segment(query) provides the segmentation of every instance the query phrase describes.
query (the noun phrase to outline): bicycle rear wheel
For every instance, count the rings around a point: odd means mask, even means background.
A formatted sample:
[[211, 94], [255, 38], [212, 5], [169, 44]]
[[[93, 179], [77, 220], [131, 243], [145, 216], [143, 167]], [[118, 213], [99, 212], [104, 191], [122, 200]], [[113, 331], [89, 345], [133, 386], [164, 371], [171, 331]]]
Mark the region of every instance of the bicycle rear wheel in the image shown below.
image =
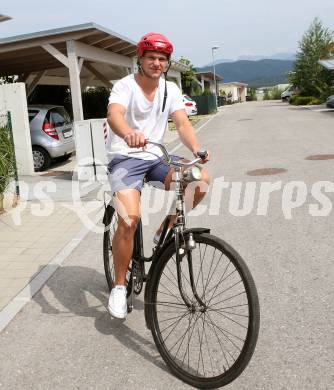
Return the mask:
[[105, 229], [103, 239], [103, 252], [104, 266], [105, 274], [109, 290], [111, 291], [114, 286], [115, 274], [113, 259], [112, 250], [112, 241], [118, 225], [117, 214], [112, 206], [108, 205], [105, 211], [105, 214], [103, 220], [105, 225]]
[[[112, 241], [118, 225], [118, 216], [113, 207], [110, 204], [106, 209], [104, 217], [105, 229], [103, 240], [103, 247], [104, 269], [109, 291], [114, 287], [115, 273], [113, 258], [112, 247]], [[141, 292], [143, 284], [144, 264], [139, 262], [132, 259], [129, 265], [128, 270], [126, 277], [127, 291], [128, 299], [132, 292], [132, 285], [134, 281], [134, 285], [133, 292], [137, 295]]]
[[256, 345], [259, 329], [259, 306], [256, 288], [252, 277], [243, 259], [226, 243], [217, 237], [207, 234], [194, 235], [196, 246], [192, 253], [194, 281], [198, 295], [205, 304], [205, 309], [200, 306], [193, 294], [190, 283], [188, 263], [185, 256], [181, 263], [181, 279], [185, 293], [192, 305], [189, 309], [181, 297], [177, 281], [175, 247], [174, 243], [167, 247], [159, 260], [153, 273], [149, 293], [151, 329], [154, 340], [161, 355], [173, 373], [183, 381], [198, 388], [216, 388], [228, 384], [241, 374], [251, 358]]

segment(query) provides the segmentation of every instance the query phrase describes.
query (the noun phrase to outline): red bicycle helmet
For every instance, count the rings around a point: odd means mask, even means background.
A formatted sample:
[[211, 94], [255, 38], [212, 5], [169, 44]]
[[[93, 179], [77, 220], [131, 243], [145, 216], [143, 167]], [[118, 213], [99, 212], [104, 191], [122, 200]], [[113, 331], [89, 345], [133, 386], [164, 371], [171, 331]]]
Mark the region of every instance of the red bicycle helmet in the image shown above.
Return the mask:
[[138, 43], [137, 48], [138, 57], [142, 57], [145, 51], [155, 51], [163, 53], [170, 57], [173, 51], [173, 46], [171, 42], [163, 35], [158, 33], [151, 32], [146, 34], [142, 37]]

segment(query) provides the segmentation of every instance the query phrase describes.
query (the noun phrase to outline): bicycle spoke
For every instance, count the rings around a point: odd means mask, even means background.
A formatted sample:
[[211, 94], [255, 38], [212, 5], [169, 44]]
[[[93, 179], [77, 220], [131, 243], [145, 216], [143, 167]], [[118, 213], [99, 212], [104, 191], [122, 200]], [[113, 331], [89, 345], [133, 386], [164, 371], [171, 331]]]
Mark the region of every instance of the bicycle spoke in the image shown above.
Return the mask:
[[[217, 283], [220, 285], [224, 282], [232, 275], [236, 272], [238, 271], [235, 269], [232, 271], [226, 276], [222, 279], [219, 279], [221, 280]], [[210, 290], [208, 291], [211, 292], [213, 288]]]
[[147, 302], [146, 304], [166, 306], [177, 307], [181, 307], [179, 306], [183, 307], [185, 306], [184, 303], [171, 302], [167, 301], [166, 302], [162, 301], [158, 301], [154, 302]]
[[[161, 330], [160, 331], [161, 334], [165, 331], [167, 330], [175, 324], [174, 328], [173, 326], [171, 333], [179, 323], [186, 315], [191, 314], [188, 311], [184, 313], [181, 317], [179, 316], [178, 315], [178, 320], [174, 321], [173, 323], [168, 325], [168, 326]], [[169, 337], [170, 333], [169, 333], [165, 340]]]
[[[211, 301], [212, 297], [215, 293], [218, 288], [220, 283], [231, 263], [229, 262], [224, 270], [223, 274], [221, 278], [211, 290], [208, 291], [208, 295], [212, 290], [213, 289], [214, 290], [212, 294], [210, 299], [208, 301], [207, 305], [209, 305]], [[218, 263], [217, 264], [218, 266]]]
[[[188, 344], [184, 354], [182, 362], [182, 366], [184, 365], [184, 361], [187, 354], [188, 351], [188, 369], [190, 369], [189, 362], [189, 356], [190, 358], [189, 350], [190, 340], [191, 336], [189, 332], [188, 335]], [[190, 324], [194, 316], [194, 312], [193, 314], [192, 312], [191, 317], [189, 317], [189, 322], [188, 329], [190, 328]]]
[[[220, 338], [219, 338], [215, 328], [211, 325], [215, 335], [217, 339], [219, 344], [224, 357], [227, 364], [228, 369], [230, 366], [225, 353]], [[207, 314], [205, 312], [205, 318]], [[225, 367], [223, 366], [225, 371], [226, 371]]]
[[[186, 351], [188, 350], [189, 352], [189, 348], [190, 340], [191, 338], [197, 322], [198, 320], [198, 315], [193, 325], [192, 326], [192, 330], [190, 335], [188, 332], [190, 332], [189, 331], [191, 327], [191, 324], [190, 326], [191, 321], [189, 321], [189, 324], [187, 329], [181, 336], [177, 341], [171, 348], [170, 351], [172, 351], [172, 350], [178, 342], [182, 339], [182, 344], [186, 337], [185, 337], [187, 333], [188, 333], [189, 337], [188, 338], [188, 347]], [[188, 368], [190, 368], [189, 365], [189, 353], [188, 356]], [[194, 314], [192, 312], [191, 314], [191, 318], [193, 318]], [[176, 355], [173, 357], [176, 358]], [[184, 355], [183, 362], [185, 357]]]
[[216, 251], [216, 247], [215, 249], [212, 258], [210, 266], [207, 277], [207, 279], [203, 292], [202, 297], [206, 296], [206, 290], [210, 282], [212, 277], [213, 277], [215, 270], [220, 262], [221, 259], [223, 255], [223, 253], [222, 252], [216, 264], [216, 266], [213, 271], [211, 275], [211, 271], [214, 260]]
[[[186, 315], [190, 315], [190, 312], [187, 311], [186, 313], [182, 315], [180, 319], [178, 321], [177, 320], [175, 325], [172, 329], [166, 338], [165, 340], [164, 338], [164, 342], [166, 342], [166, 341], [174, 330], [175, 330], [176, 327], [182, 320]], [[163, 332], [164, 331], [169, 328], [171, 326], [168, 326], [168, 328], [166, 328], [162, 331], [160, 331], [162, 335]]]
[[200, 349], [199, 356], [198, 360], [197, 373], [199, 373], [199, 364], [201, 359], [203, 370], [203, 376], [205, 376], [204, 362], [203, 359], [202, 349], [203, 333], [203, 329], [202, 332], [202, 337], [200, 337], [199, 330], [198, 328], [198, 333]]
[[[219, 303], [224, 302], [227, 300], [228, 300], [241, 295], [244, 294], [246, 294], [246, 291], [243, 291], [238, 293], [234, 295], [233, 295], [230, 297], [226, 298], [221, 301], [216, 302], [211, 304], [209, 302], [208, 306], [211, 305], [209, 306], [214, 306]], [[215, 298], [221, 295], [225, 292], [231, 290], [231, 288], [229, 288], [220, 293], [215, 296]], [[239, 281], [238, 283], [242, 282], [243, 281]]]
[[[248, 305], [246, 302], [245, 304], [241, 304], [229, 306], [218, 308], [214, 309], [216, 310], [222, 310], [234, 308], [246, 306], [248, 307]], [[213, 310], [212, 308], [210, 308], [208, 309]], [[219, 303], [222, 302], [221, 300]]]
[[[215, 267], [211, 274], [210, 278], [208, 278], [207, 284], [208, 286], [211, 280], [214, 275], [217, 268], [220, 263], [220, 261], [224, 254], [222, 252], [221, 255], [217, 262]], [[212, 291], [212, 290], [211, 288], [208, 292], [208, 293]], [[204, 298], [204, 295], [203, 296]]]
[[248, 327], [236, 321], [222, 313], [218, 311], [213, 311], [220, 315], [232, 322], [238, 325], [243, 328], [248, 329]]
[[[214, 295], [219, 287], [232, 275], [237, 271], [235, 268], [234, 270], [229, 273], [229, 274], [225, 276], [226, 271], [225, 273], [224, 273], [216, 285], [215, 288], [214, 287], [207, 292], [209, 293], [214, 289], [214, 290], [213, 294], [212, 294], [208, 304], [210, 304], [210, 303], [215, 296]], [[231, 263], [230, 261], [228, 265], [232, 264]], [[227, 269], [226, 270], [227, 272]]]
[[[174, 356], [175, 360], [176, 358], [178, 353], [183, 343], [186, 338], [187, 337], [185, 337], [187, 333], [188, 333], [190, 329], [190, 324], [187, 329], [183, 334], [171, 348], [170, 351], [174, 350], [173, 349], [177, 344], [180, 340], [182, 340], [176, 353]], [[195, 324], [194, 322], [193, 328], [195, 327], [197, 320], [196, 318]]]
[[227, 335], [228, 334], [232, 336], [238, 340], [244, 342], [244, 339], [241, 338], [228, 331], [227, 330], [220, 327], [214, 323], [213, 323], [211, 318], [208, 312], [207, 311], [207, 315], [209, 319], [209, 323], [220, 331], [225, 337], [225, 338], [229, 340], [234, 347], [240, 351], [242, 350], [238, 348], [240, 347], [236, 345]]
[[214, 311], [212, 312], [222, 313], [229, 314], [241, 317], [249, 318], [249, 316], [244, 314], [235, 313], [222, 310], [216, 309], [214, 309], [208, 308], [208, 311]]
[[175, 277], [175, 282], [164, 273], [166, 272], [163, 272], [163, 274], [171, 283], [172, 284], [177, 288], [178, 288], [177, 281]]
[[[173, 317], [161, 320], [160, 319], [160, 323], [161, 323], [175, 319], [180, 317], [178, 316], [180, 315]], [[162, 311], [159, 311], [159, 315], [161, 312]]]
[[180, 303], [182, 302], [180, 298], [170, 291], [166, 286], [161, 283], [160, 284], [161, 286], [167, 290], [170, 294], [165, 293], [165, 292], [160, 291], [157, 293], [161, 294], [168, 295], [173, 297], [177, 299], [176, 300], [180, 302]]
[[[210, 359], [211, 368], [212, 376], [214, 376], [214, 371], [212, 362], [212, 358], [210, 353], [208, 341], [206, 331], [205, 332], [204, 320], [202, 316], [203, 327], [206, 343], [208, 352]], [[205, 315], [204, 316], [205, 318]]]
[[211, 298], [208, 304], [208, 305], [210, 304], [212, 300], [228, 291], [235, 287], [237, 285], [243, 282], [241, 281], [243, 280], [239, 280], [239, 281], [232, 285], [227, 288], [219, 293], [212, 297]]

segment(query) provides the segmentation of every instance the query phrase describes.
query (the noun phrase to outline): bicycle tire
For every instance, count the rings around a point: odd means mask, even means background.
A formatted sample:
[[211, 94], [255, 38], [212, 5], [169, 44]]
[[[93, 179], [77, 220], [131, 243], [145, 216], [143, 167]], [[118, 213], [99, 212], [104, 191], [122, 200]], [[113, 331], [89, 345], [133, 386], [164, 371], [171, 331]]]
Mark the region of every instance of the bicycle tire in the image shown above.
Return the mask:
[[[158, 350], [167, 365], [175, 376], [194, 387], [206, 389], [217, 388], [228, 384], [238, 377], [246, 367], [254, 352], [258, 336], [260, 321], [260, 314], [258, 297], [254, 281], [246, 264], [239, 254], [229, 245], [219, 238], [206, 233], [193, 235], [197, 248], [193, 251], [194, 277], [200, 297], [208, 305], [208, 309], [204, 312], [189, 310], [180, 297], [176, 274], [175, 251], [175, 244], [171, 243], [162, 254], [153, 273], [149, 291], [150, 317], [151, 331]], [[184, 268], [187, 263], [184, 257], [181, 263], [183, 269], [181, 273], [184, 283], [185, 292], [192, 302], [196, 302], [191, 290], [189, 281], [183, 273]], [[213, 253], [212, 259], [209, 271], [203, 270], [204, 257], [206, 253]], [[217, 304], [224, 302], [222, 307], [213, 308], [216, 304], [215, 299], [225, 293], [232, 295]], [[208, 283], [214, 278], [220, 278], [215, 289], [206, 290]], [[196, 355], [198, 349], [197, 368], [190, 364], [190, 358]], [[183, 360], [177, 357], [185, 339], [189, 346], [182, 348]], [[233, 344], [239, 352], [237, 357], [232, 361], [233, 354], [231, 352]], [[209, 355], [209, 360], [204, 353], [204, 334]], [[214, 342], [209, 345], [208, 338], [209, 331], [213, 334]], [[181, 327], [181, 331], [176, 337], [171, 335], [177, 327]], [[230, 323], [232, 330], [228, 330], [219, 327]], [[220, 320], [220, 326], [211, 321], [214, 316]], [[207, 374], [205, 365], [211, 365], [211, 374]], [[241, 284], [246, 292], [237, 294]], [[195, 330], [197, 322], [198, 344], [194, 344], [197, 337]], [[201, 254], [199, 261], [196, 256], [196, 249]], [[233, 271], [226, 274], [228, 267], [233, 267]], [[177, 354], [171, 352], [178, 345]], [[165, 319], [166, 315], [173, 315], [170, 319]], [[207, 316], [209, 326], [204, 325]], [[200, 247], [205, 251], [202, 258]], [[201, 362], [203, 373], [198, 369]], [[222, 335], [220, 340], [218, 336], [218, 329]], [[172, 301], [168, 301], [167, 295], [172, 297]], [[173, 266], [174, 274], [170, 270], [170, 265]], [[202, 289], [199, 281], [201, 272]], [[203, 335], [198, 334], [201, 326]], [[180, 316], [173, 317], [180, 310]], [[216, 261], [216, 253], [221, 256]], [[217, 289], [222, 289], [220, 293], [216, 294]], [[237, 345], [242, 340], [242, 347]], [[177, 340], [171, 348], [169, 345]], [[209, 354], [212, 347], [213, 356]], [[238, 304], [238, 300], [246, 302]], [[175, 321], [171, 323], [165, 322], [171, 320]], [[166, 329], [170, 333], [166, 336]], [[240, 337], [244, 333], [244, 340]]]
[[103, 219], [105, 227], [103, 238], [103, 252], [104, 266], [105, 274], [109, 290], [110, 292], [114, 286], [114, 277], [115, 279], [114, 270], [112, 259], [112, 239], [110, 230], [113, 223], [113, 218], [115, 218], [115, 209], [110, 205], [105, 209], [105, 213]]
[[[103, 220], [105, 225], [105, 229], [103, 237], [103, 251], [104, 269], [108, 287], [110, 292], [114, 286], [115, 273], [112, 255], [112, 238], [117, 228], [117, 214], [112, 205], [108, 205], [105, 211], [105, 214]], [[127, 299], [130, 296], [132, 289], [131, 283], [132, 281], [131, 273], [132, 275], [131, 265], [130, 263], [128, 270], [126, 278], [127, 288]]]
[[[110, 291], [114, 288], [115, 272], [114, 268], [114, 264], [112, 260], [112, 238], [117, 228], [117, 213], [115, 213], [115, 210], [110, 204], [106, 209], [103, 219], [105, 226], [105, 230], [103, 236], [103, 252], [104, 272], [106, 277], [109, 290]], [[133, 265], [133, 261], [131, 259], [126, 277], [127, 289], [127, 299], [131, 295], [133, 279], [132, 280], [133, 274], [132, 269]], [[143, 281], [135, 283], [133, 291], [137, 296], [141, 292]], [[143, 267], [143, 263], [136, 266], [139, 267]]]

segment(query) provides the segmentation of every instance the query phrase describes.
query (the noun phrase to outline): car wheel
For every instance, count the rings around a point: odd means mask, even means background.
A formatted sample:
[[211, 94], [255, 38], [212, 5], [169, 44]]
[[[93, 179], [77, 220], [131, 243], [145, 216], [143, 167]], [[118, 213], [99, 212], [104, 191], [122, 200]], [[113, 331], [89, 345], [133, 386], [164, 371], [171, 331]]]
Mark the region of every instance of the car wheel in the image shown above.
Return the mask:
[[45, 170], [50, 167], [51, 162], [51, 158], [47, 151], [41, 147], [37, 146], [33, 146], [32, 151], [33, 151], [33, 155], [34, 169], [36, 172]]

